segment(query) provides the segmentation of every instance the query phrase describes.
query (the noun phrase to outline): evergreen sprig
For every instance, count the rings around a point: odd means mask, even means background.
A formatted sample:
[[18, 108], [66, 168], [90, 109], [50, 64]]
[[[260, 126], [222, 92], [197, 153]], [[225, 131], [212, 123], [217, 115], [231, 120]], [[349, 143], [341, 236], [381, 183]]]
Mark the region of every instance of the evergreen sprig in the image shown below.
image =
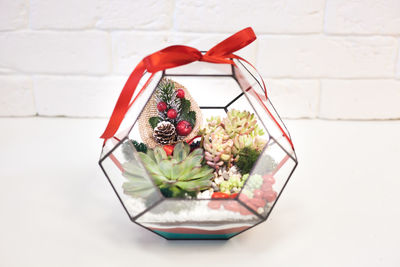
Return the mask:
[[162, 101], [168, 104], [173, 98], [174, 93], [175, 95], [175, 86], [173, 82], [171, 80], [167, 79], [162, 79], [157, 88], [157, 95], [161, 101]]

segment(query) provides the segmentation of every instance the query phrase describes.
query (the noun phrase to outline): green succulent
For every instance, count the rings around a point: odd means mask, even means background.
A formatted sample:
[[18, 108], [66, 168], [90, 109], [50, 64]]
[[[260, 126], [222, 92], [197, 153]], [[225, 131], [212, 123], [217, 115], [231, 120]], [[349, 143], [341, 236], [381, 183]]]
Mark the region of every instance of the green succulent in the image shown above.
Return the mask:
[[261, 175], [257, 174], [254, 174], [249, 177], [247, 182], [245, 188], [251, 191], [255, 191], [253, 190], [258, 189], [262, 186], [263, 182], [263, 179]]
[[[131, 144], [126, 146], [125, 151], [129, 157], [122, 165], [123, 170], [122, 175], [126, 178], [122, 185], [123, 192], [124, 194], [136, 199], [139, 198], [143, 200], [145, 205], [149, 206], [155, 202], [159, 197], [157, 188], [154, 185], [151, 179], [147, 174], [146, 170], [140, 162], [138, 155], [134, 150], [135, 150]], [[128, 140], [129, 144], [131, 142]]]
[[258, 136], [264, 134], [263, 130], [257, 125], [257, 121], [254, 113], [250, 113], [249, 111], [241, 111], [233, 109], [227, 113], [227, 117], [223, 119], [223, 124], [226, 131], [232, 139], [233, 138], [238, 135], [247, 135]]
[[122, 174], [126, 179], [122, 186], [124, 194], [128, 195], [134, 198], [142, 198], [146, 201], [151, 201], [155, 198], [151, 196], [156, 193], [154, 186], [150, 179], [146, 173], [146, 171], [143, 166], [139, 164], [137, 160], [135, 160], [133, 155], [131, 160], [126, 162], [122, 164], [123, 170], [124, 170]]
[[260, 153], [263, 149], [267, 142], [268, 141], [259, 137], [258, 136], [254, 137], [250, 135], [238, 135], [233, 139], [233, 143], [232, 152], [235, 156], [240, 155], [240, 151], [247, 147], [252, 149], [255, 150]]
[[204, 135], [205, 135], [213, 133], [216, 129], [218, 127], [221, 125], [221, 118], [218, 116], [211, 116], [210, 118], [206, 119], [207, 123], [205, 127], [199, 132]]
[[148, 173], [152, 176], [155, 183], [165, 197], [174, 197], [195, 196], [197, 192], [207, 189], [211, 187], [211, 179], [213, 176], [213, 169], [206, 165], [202, 167], [203, 153], [203, 149], [198, 148], [190, 152], [190, 146], [186, 143], [180, 142], [174, 147], [173, 156], [167, 156], [163, 148], [157, 146], [154, 150], [148, 149], [147, 153], [138, 153]]
[[230, 194], [231, 193], [238, 193], [243, 186], [246, 179], [247, 179], [248, 175], [249, 174], [246, 174], [242, 176], [240, 174], [236, 174], [231, 176], [230, 175], [229, 179], [222, 182], [221, 181], [220, 187], [220, 191], [226, 193]]
[[133, 158], [132, 144], [134, 146], [137, 152], [142, 152], [146, 153], [147, 152], [147, 148], [146, 144], [137, 142], [137, 141], [132, 139], [125, 141], [122, 145], [122, 151], [126, 159], [127, 160], [129, 161], [133, 159], [134, 157]]

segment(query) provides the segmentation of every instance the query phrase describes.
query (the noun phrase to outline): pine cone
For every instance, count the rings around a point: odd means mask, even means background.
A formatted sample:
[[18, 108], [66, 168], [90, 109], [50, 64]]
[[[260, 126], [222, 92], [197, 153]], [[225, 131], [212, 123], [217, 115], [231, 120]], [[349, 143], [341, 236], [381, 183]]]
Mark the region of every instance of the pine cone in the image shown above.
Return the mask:
[[159, 123], [158, 123], [156, 127], [154, 129], [153, 136], [156, 142], [162, 145], [167, 145], [175, 142], [176, 140], [176, 132], [175, 128], [173, 124], [167, 121], [163, 121]]

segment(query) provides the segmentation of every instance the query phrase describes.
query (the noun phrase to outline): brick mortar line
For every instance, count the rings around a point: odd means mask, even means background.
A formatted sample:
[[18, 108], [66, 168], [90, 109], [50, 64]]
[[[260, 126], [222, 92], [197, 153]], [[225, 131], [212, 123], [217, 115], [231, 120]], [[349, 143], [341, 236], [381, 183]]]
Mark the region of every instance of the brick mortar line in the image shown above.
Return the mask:
[[[398, 38], [397, 43], [398, 43], [398, 47], [397, 52], [395, 57], [394, 74], [395, 79], [400, 79], [400, 69], [399, 71], [400, 66], [400, 38]], [[398, 73], [399, 72], [399, 75]]]
[[[67, 77], [76, 78], [125, 78], [127, 79], [130, 73], [120, 73], [98, 74], [88, 74], [66, 73], [47, 73], [43, 72], [39, 73], [21, 72], [14, 73], [0, 73], [0, 77], [15, 77], [22, 76], [20, 77], [33, 76], [47, 76], [69, 78]], [[269, 77], [263, 76], [263, 79], [268, 80], [268, 79], [273, 80], [307, 80], [311, 81], [324, 80], [347, 80], [351, 81], [352, 80], [356, 81], [361, 80], [365, 81], [366, 80], [399, 80], [398, 76], [388, 77], [329, 77], [297, 77], [285, 76]]]
[[[172, 28], [166, 29], [154, 29], [150, 30], [140, 29], [109, 29], [93, 28], [71, 29], [39, 29], [25, 28], [9, 30], [0, 30], [0, 34], [5, 33], [16, 33], [20, 32], [35, 33], [74, 33], [93, 32], [116, 33], [155, 33], [153, 34], [162, 33], [169, 33], [178, 34], [180, 33], [189, 35], [190, 34], [194, 34], [206, 36], [219, 35], [229, 35], [234, 33], [236, 31], [228, 32], [216, 32], [184, 31]], [[277, 33], [271, 32], [256, 32], [258, 37], [273, 36], [291, 37], [292, 36], [296, 37], [301, 36], [315, 36], [338, 37], [355, 37], [359, 38], [372, 37], [400, 37], [400, 33], [389, 34], [373, 33], [331, 33], [322, 31], [320, 32], [281, 32]]]
[[[317, 116], [312, 118], [308, 117], [282, 117], [283, 120], [306, 120], [310, 121], [314, 120], [327, 121], [337, 122], [341, 121], [346, 122], [388, 122], [392, 121], [395, 122], [400, 121], [400, 117], [392, 118], [385, 118], [381, 119], [373, 118], [362, 119], [342, 118], [329, 118], [321, 117]], [[67, 119], [92, 119], [105, 120], [109, 119], [109, 117], [105, 117], [83, 116], [78, 116], [56, 115], [44, 115], [36, 114], [38, 115], [15, 116], [0, 116], [0, 119], [13, 119], [36, 118], [44, 118]]]

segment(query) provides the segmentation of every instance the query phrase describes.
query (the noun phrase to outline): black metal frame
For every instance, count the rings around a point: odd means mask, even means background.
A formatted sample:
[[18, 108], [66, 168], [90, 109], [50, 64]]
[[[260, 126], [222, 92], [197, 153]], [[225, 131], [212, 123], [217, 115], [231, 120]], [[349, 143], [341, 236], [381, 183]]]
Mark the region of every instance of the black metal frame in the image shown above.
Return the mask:
[[[228, 240], [248, 230], [249, 230], [268, 219], [276, 204], [280, 198], [298, 164], [297, 156], [295, 151], [293, 148], [293, 156], [268, 132], [268, 128], [264, 124], [261, 119], [259, 120], [263, 125], [267, 132], [269, 137], [268, 142], [264, 149], [265, 150], [269, 146], [271, 141], [279, 146], [294, 162], [294, 166], [282, 187], [274, 202], [267, 213], [264, 217], [259, 214], [255, 211], [247, 206], [244, 202], [239, 199], [239, 196], [246, 184], [247, 180], [238, 195], [233, 199], [217, 199], [220, 201], [236, 201], [259, 218], [260, 220], [250, 227], [227, 238], [204, 239], [200, 238], [182, 239], [170, 239], [137, 222], [137, 219], [147, 212], [154, 208], [166, 199], [169, 201], [174, 200], [182, 200], [182, 198], [165, 198], [158, 189], [160, 199], [158, 200], [143, 211], [133, 217], [129, 213], [106, 171], [103, 166], [103, 161], [128, 139], [129, 134], [133, 128], [143, 111], [142, 110], [130, 128], [127, 135], [119, 141], [112, 149], [99, 159], [99, 164], [102, 170], [118, 198], [128, 216], [131, 221], [140, 226], [168, 240]], [[166, 74], [164, 70], [161, 76], [157, 82], [156, 86], [146, 101], [145, 105], [147, 104], [160, 81], [165, 77], [177, 77], [181, 76], [188, 77], [229, 77], [234, 79], [242, 91], [239, 95], [236, 96], [224, 106], [200, 106], [200, 109], [222, 109], [227, 113], [229, 106], [230, 106], [243, 96], [245, 96], [252, 107], [258, 118], [261, 118], [251, 102], [245, 92], [249, 88], [242, 88], [237, 78], [233, 64], [231, 66], [231, 74]], [[289, 136], [290, 138], [290, 134], [285, 125], [269, 98], [267, 100], [274, 110], [277, 116], [277, 120], [281, 123]], [[236, 61], [249, 73], [261, 88], [262, 87], [258, 79], [252, 74], [241, 60], [237, 59]], [[209, 201], [212, 199], [196, 199], [193, 201]], [[250, 172], [251, 174], [254, 168], [257, 164], [259, 158]], [[250, 85], [252, 88], [255, 84]], [[154, 186], [154, 181], [152, 180]]]

